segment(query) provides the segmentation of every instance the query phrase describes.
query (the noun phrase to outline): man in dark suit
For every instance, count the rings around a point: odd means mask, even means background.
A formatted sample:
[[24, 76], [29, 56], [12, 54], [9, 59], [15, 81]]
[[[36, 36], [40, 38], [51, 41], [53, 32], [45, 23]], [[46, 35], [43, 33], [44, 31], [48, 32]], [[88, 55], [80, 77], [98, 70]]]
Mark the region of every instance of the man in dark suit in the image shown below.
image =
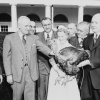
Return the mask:
[[76, 31], [77, 33], [77, 25], [74, 23], [68, 23], [68, 26], [67, 27], [70, 38], [69, 39], [69, 43], [78, 48], [80, 48], [80, 47], [77, 34]]
[[[92, 17], [91, 25], [91, 28], [94, 33], [94, 34], [89, 35], [85, 41], [84, 42], [84, 49], [89, 50], [90, 52], [90, 58], [88, 62], [87, 63], [88, 65], [90, 62], [91, 67], [91, 70], [89, 71], [91, 79], [90, 77], [90, 79], [92, 86], [91, 84], [90, 92], [91, 98], [89, 99], [83, 99], [86, 100], [100, 100], [100, 13], [96, 14]], [[88, 90], [82, 90], [85, 92]], [[87, 96], [85, 95], [84, 95], [82, 96]], [[83, 62], [85, 63], [87, 62]]]
[[22, 95], [24, 92], [24, 100], [35, 100], [35, 82], [38, 78], [39, 74], [38, 73], [37, 54], [37, 49], [45, 54], [49, 54], [51, 50], [45, 45], [41, 42], [40, 42], [38, 37], [34, 35], [31, 35], [29, 34], [30, 30], [30, 20], [29, 18], [25, 16], [20, 16], [18, 20], [18, 31], [9, 35], [6, 36], [4, 40], [3, 47], [3, 59], [4, 67], [7, 78], [7, 82], [10, 84], [11, 84], [13, 92], [13, 100], [20, 100], [22, 99]]
[[[48, 88], [48, 83], [50, 68], [51, 66], [49, 62], [49, 58], [40, 52], [38, 52], [38, 56], [39, 66], [39, 73], [38, 88], [38, 100], [46, 100]], [[56, 32], [52, 29], [52, 26], [51, 19], [47, 17], [45, 17], [44, 19], [43, 17], [41, 24], [42, 22], [42, 26], [44, 30], [44, 31], [40, 33], [38, 33], [38, 35], [40, 39], [41, 42], [42, 40], [42, 44], [43, 43], [50, 47], [49, 42], [50, 44], [50, 40], [51, 40], [57, 37], [57, 36]]]
[[[75, 36], [73, 42], [75, 45], [74, 46], [80, 49], [83, 49], [83, 41], [87, 36], [89, 32], [90, 27], [88, 22], [83, 22], [85, 21], [81, 22], [77, 25], [77, 31], [76, 35], [77, 34], [75, 39]], [[83, 78], [83, 70], [81, 67], [80, 70], [78, 74], [77, 75], [77, 79], [79, 87], [80, 88], [81, 87], [81, 83]]]

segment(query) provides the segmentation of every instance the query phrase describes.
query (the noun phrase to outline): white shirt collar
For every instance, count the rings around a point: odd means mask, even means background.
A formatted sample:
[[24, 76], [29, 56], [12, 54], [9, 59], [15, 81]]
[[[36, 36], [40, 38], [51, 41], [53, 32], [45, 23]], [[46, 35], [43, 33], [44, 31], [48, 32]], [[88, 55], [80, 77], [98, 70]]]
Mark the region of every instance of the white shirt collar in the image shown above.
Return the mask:
[[98, 34], [94, 33], [94, 39], [97, 35], [97, 39], [98, 38], [100, 34]]
[[53, 33], [52, 29], [49, 33], [44, 32], [45, 41], [47, 39], [47, 35], [48, 33], [51, 40], [51, 38]]
[[[22, 37], [24, 34], [23, 34], [20, 32], [18, 32], [20, 38], [22, 41]], [[26, 35], [25, 35], [25, 39], [26, 39]]]

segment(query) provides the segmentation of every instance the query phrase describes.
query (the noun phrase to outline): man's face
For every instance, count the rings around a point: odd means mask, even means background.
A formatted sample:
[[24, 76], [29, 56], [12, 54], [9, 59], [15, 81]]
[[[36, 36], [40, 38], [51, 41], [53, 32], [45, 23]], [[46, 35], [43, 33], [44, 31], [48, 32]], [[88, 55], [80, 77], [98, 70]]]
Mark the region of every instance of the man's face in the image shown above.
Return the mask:
[[76, 26], [72, 24], [70, 24], [67, 26], [69, 35], [71, 36], [75, 35], [76, 31]]
[[52, 29], [52, 27], [51, 20], [47, 19], [48, 20], [43, 20], [42, 23], [43, 28], [46, 33], [49, 33]]
[[77, 28], [77, 34], [79, 38], [85, 38], [86, 37], [88, 32], [86, 30], [86, 26], [78, 25]]
[[32, 21], [31, 23], [30, 34], [34, 34], [36, 31], [36, 26], [35, 22]]
[[19, 28], [19, 30], [20, 30], [22, 34], [29, 34], [30, 28], [30, 20], [28, 19], [23, 19], [21, 23], [18, 24]]
[[100, 31], [100, 15], [96, 15], [98, 16], [94, 16], [92, 19], [91, 24], [91, 28], [94, 33], [99, 33]]

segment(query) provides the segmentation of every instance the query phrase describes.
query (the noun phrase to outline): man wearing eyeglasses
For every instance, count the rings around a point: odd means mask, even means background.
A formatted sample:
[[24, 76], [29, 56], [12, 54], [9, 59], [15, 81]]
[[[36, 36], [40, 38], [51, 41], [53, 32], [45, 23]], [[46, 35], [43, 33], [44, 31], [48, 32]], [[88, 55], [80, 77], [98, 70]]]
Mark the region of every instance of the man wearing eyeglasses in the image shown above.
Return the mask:
[[31, 26], [30, 28], [31, 23], [29, 18], [25, 16], [20, 16], [18, 20], [18, 31], [9, 35], [6, 36], [4, 40], [3, 47], [3, 59], [4, 67], [7, 78], [7, 82], [10, 84], [11, 84], [13, 91], [13, 100], [20, 100], [22, 99], [22, 95], [24, 92], [24, 100], [35, 100], [35, 82], [38, 78], [38, 72], [37, 55], [37, 49], [42, 52], [48, 55], [50, 51], [50, 49], [41, 42], [39, 40], [37, 36], [34, 36], [29, 34], [30, 30]]

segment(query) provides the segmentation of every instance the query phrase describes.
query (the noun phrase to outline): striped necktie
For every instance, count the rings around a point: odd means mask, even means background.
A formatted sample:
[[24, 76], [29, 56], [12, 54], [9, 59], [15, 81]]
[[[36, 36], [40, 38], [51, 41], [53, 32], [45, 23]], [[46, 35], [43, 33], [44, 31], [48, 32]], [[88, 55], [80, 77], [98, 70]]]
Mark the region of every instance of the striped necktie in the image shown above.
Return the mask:
[[26, 45], [26, 41], [25, 36], [24, 34], [22, 37], [22, 42], [25, 46]]

